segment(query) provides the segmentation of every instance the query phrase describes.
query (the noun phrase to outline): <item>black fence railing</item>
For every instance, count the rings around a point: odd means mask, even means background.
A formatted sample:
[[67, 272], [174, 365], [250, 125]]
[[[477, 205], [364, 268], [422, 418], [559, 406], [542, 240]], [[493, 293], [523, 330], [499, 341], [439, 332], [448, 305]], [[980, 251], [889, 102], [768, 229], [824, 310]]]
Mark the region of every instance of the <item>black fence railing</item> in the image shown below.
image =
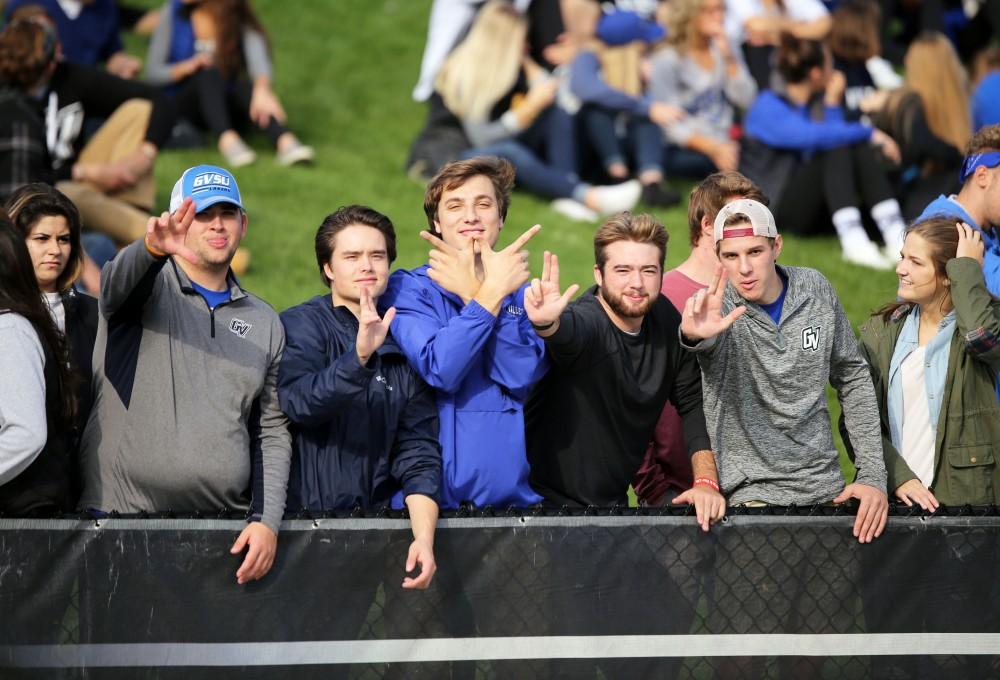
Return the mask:
[[410, 535], [407, 521], [391, 511], [372, 518], [303, 516], [284, 522], [275, 568], [264, 580], [238, 587], [234, 575], [241, 559], [228, 552], [243, 523], [229, 518], [146, 518], [0, 519], [0, 677], [91, 677], [432, 678], [985, 678], [1000, 677], [1000, 523], [996, 508], [951, 508], [932, 515], [898, 508], [881, 539], [861, 546], [851, 534], [854, 518], [842, 508], [736, 508], [706, 535], [679, 509], [548, 510], [462, 509], [441, 520], [434, 548], [439, 570], [429, 591], [415, 592], [400, 588]]

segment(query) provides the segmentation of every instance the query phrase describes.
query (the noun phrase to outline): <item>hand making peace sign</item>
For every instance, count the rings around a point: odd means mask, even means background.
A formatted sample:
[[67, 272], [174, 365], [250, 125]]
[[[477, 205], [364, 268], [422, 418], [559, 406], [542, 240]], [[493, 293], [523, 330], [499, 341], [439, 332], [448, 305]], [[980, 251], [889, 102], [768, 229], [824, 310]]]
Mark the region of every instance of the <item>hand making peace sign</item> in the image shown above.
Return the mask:
[[709, 289], [700, 289], [686, 301], [682, 317], [681, 332], [687, 338], [698, 340], [711, 338], [725, 331], [740, 317], [746, 312], [746, 307], [742, 305], [737, 307], [724, 317], [722, 316], [723, 302], [728, 275], [721, 264], [717, 264]]
[[579, 289], [579, 284], [572, 284], [564, 293], [560, 293], [560, 273], [558, 256], [545, 250], [543, 258], [543, 270], [541, 279], [535, 278], [525, 293], [525, 309], [528, 317], [532, 324], [549, 331], [547, 334], [554, 332], [555, 328], [547, 328], [556, 323], [569, 302]]
[[362, 366], [366, 365], [371, 356], [384, 342], [396, 313], [395, 307], [389, 308], [386, 312], [384, 318], [379, 316], [373, 299], [367, 287], [362, 287], [360, 295], [359, 326], [356, 341], [356, 351], [360, 362]]
[[147, 249], [167, 255], [178, 255], [194, 265], [198, 265], [200, 261], [197, 255], [185, 245], [186, 236], [196, 214], [194, 203], [191, 198], [186, 198], [175, 213], [164, 212], [158, 217], [152, 216], [148, 219], [146, 233], [144, 238]]

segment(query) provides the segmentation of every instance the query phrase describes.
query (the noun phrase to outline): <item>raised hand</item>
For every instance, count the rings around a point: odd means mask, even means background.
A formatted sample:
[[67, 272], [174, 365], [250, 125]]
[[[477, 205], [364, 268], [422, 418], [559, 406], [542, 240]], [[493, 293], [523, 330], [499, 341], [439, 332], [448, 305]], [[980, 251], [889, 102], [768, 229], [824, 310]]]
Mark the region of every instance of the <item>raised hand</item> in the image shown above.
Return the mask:
[[534, 225], [508, 246], [500, 251], [493, 251], [488, 243], [477, 241], [472, 244], [478, 253], [483, 267], [484, 275], [482, 290], [497, 298], [497, 304], [505, 297], [518, 290], [530, 277], [530, 270], [528, 262], [528, 251], [522, 249], [541, 229], [541, 225]]
[[957, 222], [956, 226], [959, 238], [957, 247], [956, 258], [963, 257], [968, 257], [977, 261], [982, 268], [984, 261], [984, 246], [981, 233], [964, 222]]
[[687, 338], [698, 340], [711, 338], [725, 331], [746, 312], [746, 307], [741, 305], [732, 310], [728, 315], [722, 317], [723, 301], [728, 275], [721, 264], [717, 264], [709, 289], [701, 289], [688, 299], [685, 305], [682, 317], [681, 332]]
[[186, 246], [185, 242], [188, 231], [194, 220], [196, 212], [193, 200], [187, 197], [175, 213], [164, 212], [158, 217], [149, 217], [145, 238], [145, 243], [148, 248], [166, 255], [178, 255], [194, 265], [199, 265], [200, 261], [197, 255]]
[[558, 257], [546, 250], [543, 256], [543, 270], [541, 279], [533, 279], [530, 286], [525, 293], [525, 311], [532, 324], [539, 327], [548, 327], [557, 321], [569, 302], [579, 289], [579, 285], [573, 283], [564, 293], [560, 293], [560, 274]]
[[359, 325], [356, 341], [356, 351], [360, 364], [366, 365], [372, 354], [383, 344], [396, 313], [395, 307], [389, 308], [386, 312], [384, 318], [378, 315], [374, 302], [367, 287], [362, 287], [360, 296]]
[[421, 231], [420, 236], [434, 247], [429, 253], [429, 263], [428, 276], [444, 289], [458, 296], [467, 304], [478, 292], [481, 284], [476, 273], [475, 252], [471, 242], [468, 248], [460, 249], [454, 247], [427, 231]]

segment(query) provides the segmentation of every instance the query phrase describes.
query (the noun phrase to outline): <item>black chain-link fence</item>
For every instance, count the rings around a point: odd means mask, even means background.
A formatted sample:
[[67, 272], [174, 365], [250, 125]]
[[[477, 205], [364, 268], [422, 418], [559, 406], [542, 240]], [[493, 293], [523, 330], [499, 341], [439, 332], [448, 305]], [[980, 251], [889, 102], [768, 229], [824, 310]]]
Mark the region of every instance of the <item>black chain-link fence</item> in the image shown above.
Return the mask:
[[431, 588], [421, 593], [402, 589], [403, 566], [411, 538], [407, 522], [389, 511], [376, 518], [303, 517], [285, 522], [273, 571], [262, 581], [238, 587], [234, 576], [241, 559], [228, 553], [243, 523], [228, 519], [126, 519], [0, 520], [0, 677], [92, 677], [431, 678], [1000, 678], [1000, 521], [995, 508], [945, 509], [931, 517], [909, 509], [891, 518], [884, 536], [861, 546], [851, 533], [854, 518], [841, 508], [732, 509], [726, 521], [704, 534], [683, 511], [627, 509], [553, 513], [464, 509], [441, 521], [434, 544], [438, 569]]

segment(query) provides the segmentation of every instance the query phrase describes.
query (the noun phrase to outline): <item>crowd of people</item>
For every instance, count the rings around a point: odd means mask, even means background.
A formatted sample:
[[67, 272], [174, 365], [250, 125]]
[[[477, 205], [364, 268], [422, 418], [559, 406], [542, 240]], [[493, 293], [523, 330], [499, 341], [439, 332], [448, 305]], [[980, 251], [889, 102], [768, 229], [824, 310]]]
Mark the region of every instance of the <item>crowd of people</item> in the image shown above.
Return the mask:
[[[170, 146], [200, 146], [206, 133], [215, 139], [218, 150], [231, 168], [255, 163], [257, 154], [242, 137], [253, 130], [266, 133], [275, 147], [278, 165], [311, 164], [316, 153], [290, 130], [282, 103], [271, 87], [273, 75], [267, 34], [247, 0], [171, 0], [143, 21], [152, 32], [146, 63], [123, 50], [120, 17], [129, 15], [113, 0], [92, 0], [80, 2], [11, 0], [4, 5], [5, 24], [0, 35], [0, 199], [5, 199], [22, 185], [35, 182], [54, 184], [77, 206], [83, 226], [83, 275], [79, 288], [97, 294], [101, 268], [121, 247], [142, 235], [155, 199], [155, 163], [160, 151]], [[244, 248], [232, 263], [239, 274], [249, 267], [249, 254]]]
[[573, 219], [593, 222], [617, 210], [675, 205], [682, 198], [672, 182], [701, 178], [714, 171], [739, 170], [771, 196], [777, 219], [790, 234], [836, 233], [845, 260], [875, 269], [892, 269], [902, 243], [904, 229], [936, 195], [953, 193], [963, 151], [975, 128], [1000, 122], [995, 102], [997, 58], [991, 39], [1000, 29], [995, 1], [954, 8], [928, 0], [917, 13], [910, 4], [856, 0], [663, 0], [486, 2], [478, 12], [464, 1], [436, 0], [415, 99], [428, 102], [428, 121], [411, 147], [409, 172], [428, 180], [447, 160], [493, 153], [514, 163], [519, 186], [552, 199], [552, 209]]
[[[199, 164], [177, 178], [167, 212], [149, 217], [152, 163], [171, 133], [177, 111], [198, 112], [230, 162], [253, 161], [229, 114], [243, 110], [275, 143], [280, 163], [308, 161], [312, 153], [285, 127], [280, 104], [268, 87], [267, 38], [245, 2], [238, 39], [225, 35], [210, 1], [169, 3], [161, 12], [146, 70], [176, 87], [176, 96], [110, 73], [131, 63], [107, 46], [107, 67], [71, 61], [52, 8], [18, 7], [0, 37], [0, 67], [10, 112], [18, 112], [19, 173], [6, 179], [0, 236], [0, 514], [9, 515], [246, 511], [248, 522], [231, 549], [245, 555], [236, 575], [239, 584], [263, 578], [273, 563], [285, 513], [406, 508], [413, 532], [401, 587], [426, 589], [435, 573], [434, 536], [439, 510], [463, 506], [582, 508], [625, 505], [630, 486], [644, 505], [690, 505], [705, 532], [733, 505], [857, 504], [854, 537], [870, 543], [886, 528], [889, 498], [933, 512], [939, 505], [996, 505], [1000, 488], [1000, 126], [936, 128], [955, 111], [936, 111], [914, 66], [873, 116], [891, 119], [895, 137], [865, 121], [870, 93], [831, 69], [832, 50], [818, 39], [835, 24], [819, 8], [740, 8], [742, 23], [727, 29], [726, 7], [712, 0], [670, 0], [663, 26], [624, 11], [596, 18], [596, 37], [572, 42], [594, 7], [567, 1], [563, 37], [539, 51], [566, 66], [566, 78], [548, 72], [522, 48], [531, 28], [516, 7], [490, 0], [470, 21], [472, 28], [421, 90], [452, 115], [469, 144], [431, 175], [424, 194], [428, 264], [390, 271], [397, 254], [394, 223], [372, 206], [347, 205], [326, 216], [314, 235], [317, 272], [328, 291], [278, 314], [236, 278], [249, 221], [235, 176], [227, 168]], [[869, 243], [861, 206], [896, 256], [897, 292], [855, 334], [831, 283], [817, 270], [781, 264], [782, 232], [800, 233], [826, 209], [847, 255]], [[593, 286], [563, 286], [558, 253], [544, 251], [540, 273], [528, 265], [537, 224], [498, 248], [516, 182], [561, 201], [561, 210], [601, 221], [594, 235]], [[668, 233], [654, 216], [628, 209], [666, 196], [662, 181], [681, 165], [702, 177], [688, 197], [689, 257], [665, 273]], [[921, 168], [911, 181], [934, 189], [906, 224], [895, 194], [899, 179], [878, 160], [885, 153]], [[73, 288], [88, 269], [84, 228], [100, 229], [118, 241], [100, 275], [98, 300]], [[961, 76], [952, 46], [923, 33], [906, 51], [907, 61], [932, 58]], [[826, 406], [829, 383], [842, 405], [840, 428], [858, 474], [844, 480]], [[580, 121], [608, 184], [580, 180], [574, 120]], [[931, 180], [941, 161], [960, 167], [955, 194]], [[837, 55], [863, 74], [874, 57], [867, 44]], [[773, 66], [758, 83], [743, 54]], [[29, 116], [39, 96], [50, 105], [44, 119]], [[107, 118], [84, 137], [91, 109]], [[667, 47], [648, 52], [666, 34]]]
[[[79, 213], [65, 195], [47, 184], [26, 184], [7, 201], [3, 232], [2, 358], [5, 387], [0, 413], [0, 511], [9, 514], [246, 510], [250, 522], [232, 549], [249, 551], [237, 575], [240, 583], [265, 575], [273, 558], [283, 513], [407, 507], [415, 535], [406, 569], [421, 568], [404, 586], [426, 587], [434, 571], [433, 534], [440, 507], [623, 506], [630, 484], [644, 504], [690, 504], [705, 531], [733, 504], [807, 505], [858, 500], [855, 536], [868, 543], [886, 526], [889, 493], [906, 505], [994, 504], [999, 481], [994, 452], [1000, 437], [1000, 302], [990, 292], [1000, 281], [983, 243], [995, 234], [1000, 151], [979, 150], [966, 158], [963, 193], [934, 203], [903, 239], [897, 296], [862, 327], [860, 345], [830, 283], [816, 270], [777, 264], [783, 244], [766, 193], [737, 171], [712, 173], [693, 190], [689, 204], [691, 256], [664, 276], [668, 232], [652, 215], [622, 212], [605, 219], [594, 236], [594, 286], [579, 294], [575, 284], [563, 290], [557, 253], [544, 252], [541, 275], [532, 279], [526, 247], [542, 227], [534, 226], [497, 251], [516, 173], [510, 162], [489, 155], [448, 163], [424, 193], [428, 265], [389, 273], [397, 250], [391, 219], [368, 206], [350, 205], [331, 213], [316, 230], [315, 253], [320, 277], [330, 291], [280, 314], [243, 289], [230, 268], [249, 225], [235, 177], [220, 166], [194, 166], [176, 180], [168, 211], [148, 219], [145, 232], [104, 268], [99, 303], [71, 289], [82, 262]], [[856, 480], [844, 485], [827, 412], [826, 383], [834, 385], [843, 409], [841, 429], [857, 470]], [[1000, 148], [1000, 125], [973, 139], [986, 148]]]

